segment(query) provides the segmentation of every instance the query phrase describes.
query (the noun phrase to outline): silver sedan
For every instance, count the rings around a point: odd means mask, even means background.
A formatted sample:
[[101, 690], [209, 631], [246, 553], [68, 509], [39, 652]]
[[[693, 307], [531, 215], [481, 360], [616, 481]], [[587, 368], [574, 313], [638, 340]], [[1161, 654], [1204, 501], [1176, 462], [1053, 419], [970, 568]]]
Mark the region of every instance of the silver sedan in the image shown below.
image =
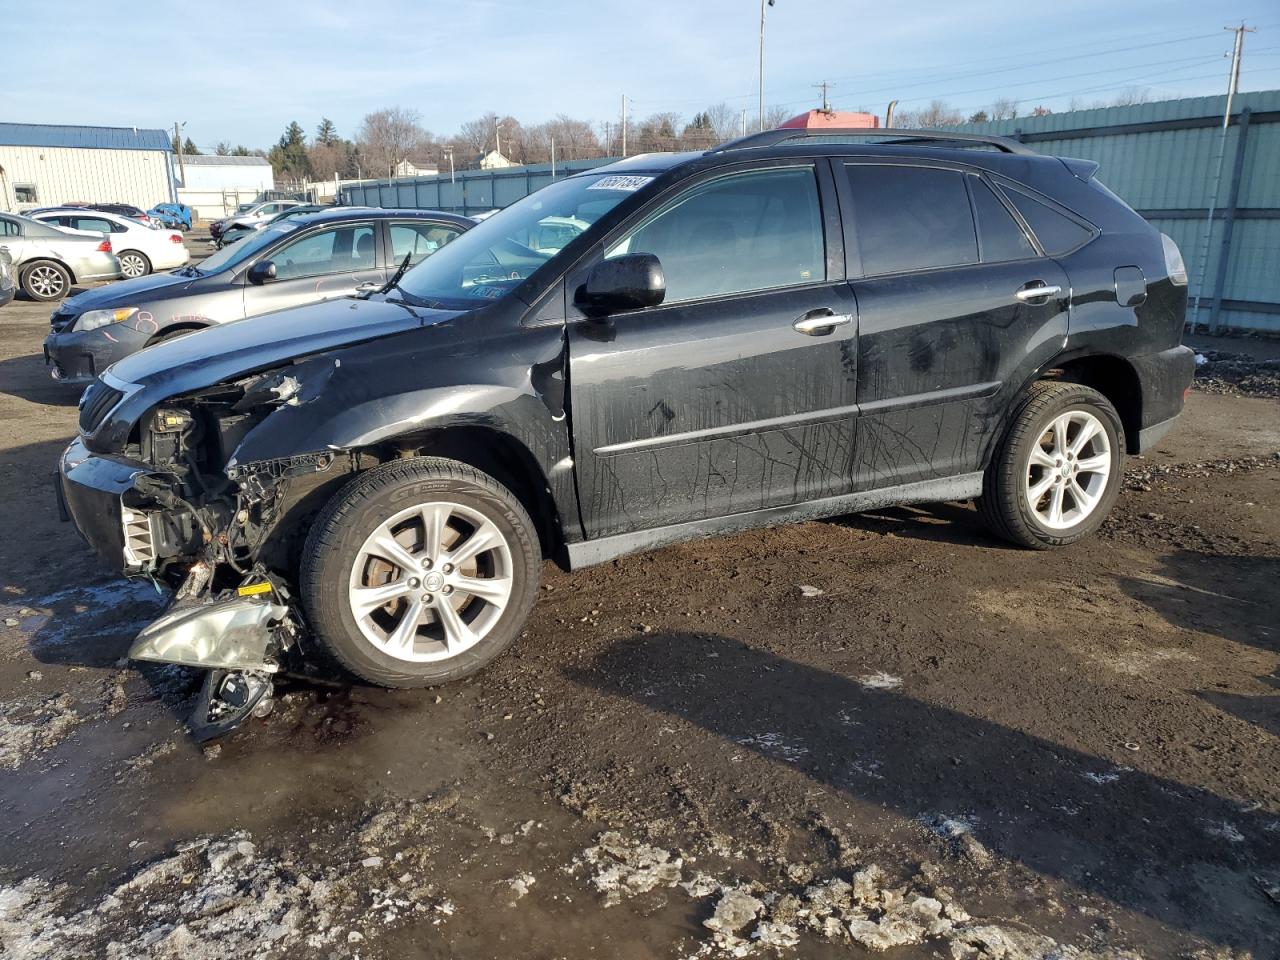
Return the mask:
[[108, 239], [72, 233], [22, 216], [0, 213], [0, 244], [8, 249], [19, 287], [27, 296], [40, 301], [57, 301], [69, 293], [74, 284], [119, 279], [122, 275], [120, 263], [113, 253]]

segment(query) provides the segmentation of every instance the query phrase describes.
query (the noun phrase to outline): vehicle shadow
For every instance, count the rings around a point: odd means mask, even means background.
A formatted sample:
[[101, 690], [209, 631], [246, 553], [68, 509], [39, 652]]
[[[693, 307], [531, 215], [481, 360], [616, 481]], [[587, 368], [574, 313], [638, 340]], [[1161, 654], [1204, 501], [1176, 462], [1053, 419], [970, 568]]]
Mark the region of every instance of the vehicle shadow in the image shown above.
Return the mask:
[[1004, 550], [1018, 550], [1022, 549], [991, 534], [972, 503], [938, 502], [878, 509], [831, 518], [826, 522], [850, 528], [920, 540]]
[[[1263, 949], [1268, 928], [1274, 930], [1275, 905], [1256, 892], [1253, 875], [1280, 862], [1280, 833], [1273, 829], [1276, 819], [1205, 790], [1153, 774], [1117, 766], [1100, 757], [915, 698], [900, 690], [869, 689], [856, 679], [788, 660], [723, 636], [654, 633], [620, 641], [585, 666], [567, 671], [572, 680], [653, 714], [655, 728], [666, 715], [691, 723], [722, 739], [728, 754], [750, 751], [775, 760], [833, 793], [913, 819], [961, 814], [973, 823], [975, 837], [996, 855], [1185, 932], [1245, 948]], [[753, 781], [715, 784], [719, 790], [756, 797], [774, 786]], [[793, 790], [810, 796], [802, 782]]]
[[83, 390], [83, 386], [70, 386], [53, 380], [41, 353], [0, 360], [0, 391], [30, 402], [56, 406], [76, 406]]
[[[1120, 577], [1120, 584], [1127, 594], [1149, 606], [1169, 623], [1179, 628], [1215, 636], [1271, 654], [1280, 654], [1280, 623], [1275, 610], [1276, 584], [1280, 582], [1280, 556], [1237, 556], [1182, 550], [1161, 559], [1161, 565], [1151, 577]], [[1280, 679], [1275, 672], [1257, 677], [1262, 684], [1277, 692], [1252, 695], [1217, 689], [1200, 689], [1195, 694], [1219, 709], [1280, 737]]]

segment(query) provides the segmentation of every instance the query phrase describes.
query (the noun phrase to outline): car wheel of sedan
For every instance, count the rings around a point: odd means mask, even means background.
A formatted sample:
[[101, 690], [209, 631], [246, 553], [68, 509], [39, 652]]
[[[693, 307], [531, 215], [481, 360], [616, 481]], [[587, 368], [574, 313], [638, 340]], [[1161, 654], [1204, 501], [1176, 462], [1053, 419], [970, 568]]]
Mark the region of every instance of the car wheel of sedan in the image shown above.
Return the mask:
[[43, 301], [51, 301], [61, 299], [70, 291], [72, 281], [70, 273], [60, 264], [47, 261], [41, 261], [28, 266], [22, 271], [20, 279], [23, 291], [34, 300]]
[[1015, 543], [1038, 550], [1073, 544], [1096, 530], [1106, 518], [1118, 494], [1123, 468], [1125, 439], [1122, 423], [1112, 404], [1096, 390], [1077, 384], [1045, 381], [1033, 385], [997, 449], [985, 477], [980, 509], [993, 532]]
[[126, 278], [132, 279], [150, 274], [152, 269], [151, 263], [144, 253], [132, 250], [126, 250], [118, 255], [122, 274]]
[[542, 555], [536, 530], [520, 500], [493, 478], [460, 462], [439, 458], [420, 458], [385, 464], [351, 481], [324, 509], [313, 526], [305, 546], [300, 581], [304, 606], [318, 639], [340, 664], [367, 681], [390, 687], [421, 687], [451, 681], [471, 674], [498, 656], [520, 633], [537, 593]]

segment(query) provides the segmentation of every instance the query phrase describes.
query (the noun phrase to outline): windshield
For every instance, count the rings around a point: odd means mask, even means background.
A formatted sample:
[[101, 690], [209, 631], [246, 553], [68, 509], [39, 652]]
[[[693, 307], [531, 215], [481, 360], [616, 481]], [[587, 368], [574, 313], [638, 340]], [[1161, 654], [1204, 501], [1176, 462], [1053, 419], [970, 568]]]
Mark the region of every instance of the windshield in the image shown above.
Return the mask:
[[282, 235], [297, 229], [297, 223], [284, 221], [269, 226], [252, 234], [232, 245], [224, 247], [199, 263], [197, 269], [202, 274], [212, 274], [238, 265], [254, 256], [268, 246], [276, 242]]
[[466, 310], [482, 301], [499, 299], [515, 287], [630, 194], [647, 184], [652, 176], [583, 175], [553, 183], [489, 217], [414, 267], [403, 277], [398, 286], [411, 300]]

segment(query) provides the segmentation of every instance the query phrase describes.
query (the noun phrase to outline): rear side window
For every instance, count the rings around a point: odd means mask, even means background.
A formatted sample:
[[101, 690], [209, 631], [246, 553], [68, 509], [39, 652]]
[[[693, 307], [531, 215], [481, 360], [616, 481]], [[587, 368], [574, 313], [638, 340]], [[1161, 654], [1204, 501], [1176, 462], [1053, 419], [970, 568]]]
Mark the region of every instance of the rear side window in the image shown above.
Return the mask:
[[438, 224], [437, 223], [393, 223], [390, 227], [392, 259], [397, 266], [407, 255], [411, 255], [411, 266], [435, 252], [460, 234], [459, 229]]
[[606, 257], [632, 253], [652, 253], [658, 257], [666, 278], [668, 303], [824, 281], [825, 277], [825, 252], [817, 184], [812, 166], [764, 169], [729, 175], [694, 186], [661, 209], [609, 250]]
[[1037, 256], [1037, 252], [1022, 228], [984, 181], [977, 177], [971, 177], [970, 180], [979, 235], [982, 261], [988, 263], [1015, 260]]
[[846, 170], [852, 194], [857, 245], [862, 261], [862, 275], [869, 276], [975, 263], [979, 262], [975, 225], [962, 173], [950, 170], [896, 165], [848, 164]]
[[1027, 223], [1048, 255], [1057, 256], [1067, 253], [1080, 246], [1092, 237], [1092, 231], [1088, 228], [1052, 208], [1046, 204], [1017, 189], [1005, 187], [1005, 193]]

